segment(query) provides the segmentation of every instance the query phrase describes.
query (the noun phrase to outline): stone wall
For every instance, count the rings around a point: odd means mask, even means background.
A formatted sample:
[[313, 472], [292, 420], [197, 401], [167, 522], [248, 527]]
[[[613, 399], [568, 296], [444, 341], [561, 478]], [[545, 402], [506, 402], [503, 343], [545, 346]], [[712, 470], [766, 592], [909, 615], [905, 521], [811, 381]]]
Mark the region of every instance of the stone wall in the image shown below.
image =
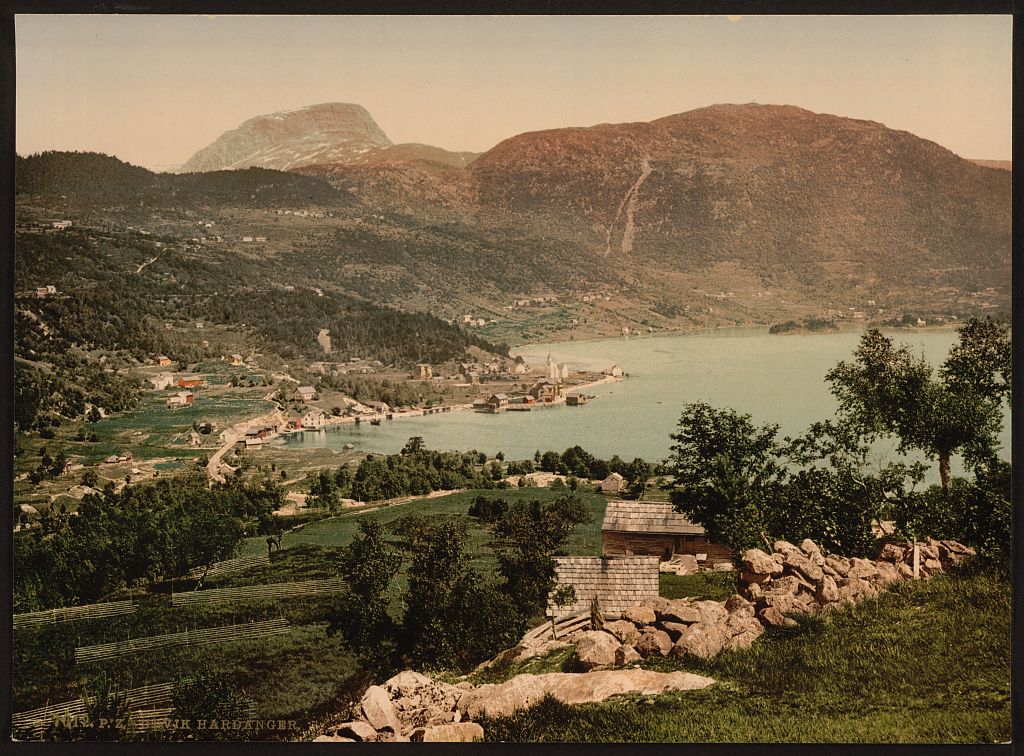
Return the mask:
[[[505, 716], [550, 694], [569, 704], [600, 700], [625, 693], [655, 694], [671, 690], [691, 690], [714, 684], [712, 679], [683, 672], [664, 673], [641, 669], [606, 669], [631, 666], [645, 658], [664, 656], [691, 656], [708, 659], [723, 650], [747, 648], [769, 628], [796, 624], [793, 615], [832, 611], [873, 596], [891, 585], [913, 579], [913, 543], [885, 543], [875, 560], [826, 556], [813, 541], [805, 540], [799, 546], [783, 541], [774, 542], [771, 554], [755, 548], [743, 553], [739, 592], [723, 602], [707, 600], [651, 598], [619, 611], [606, 611], [600, 628], [591, 627], [588, 613], [562, 620], [560, 638], [554, 639], [540, 627], [527, 634], [518, 646], [499, 655], [494, 661], [521, 660], [573, 645], [582, 673], [522, 674], [500, 684], [475, 686], [465, 681], [452, 685], [407, 670], [380, 685], [370, 687], [348, 719], [316, 740], [340, 742], [470, 741], [483, 738], [483, 727], [471, 720], [483, 716]], [[927, 579], [973, 556], [973, 550], [955, 542], [929, 540], [920, 545], [919, 576]], [[649, 575], [651, 567], [643, 564], [642, 574]]]

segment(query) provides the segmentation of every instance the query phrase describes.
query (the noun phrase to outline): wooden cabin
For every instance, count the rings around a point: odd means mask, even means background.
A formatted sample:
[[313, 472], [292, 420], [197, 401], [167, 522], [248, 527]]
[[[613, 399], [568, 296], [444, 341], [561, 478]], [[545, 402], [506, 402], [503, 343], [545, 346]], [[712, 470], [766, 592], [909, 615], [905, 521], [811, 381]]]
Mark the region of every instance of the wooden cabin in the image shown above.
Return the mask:
[[645, 555], [658, 556], [665, 562], [674, 554], [706, 555], [705, 559], [712, 563], [731, 560], [733, 554], [726, 545], [708, 542], [703, 527], [690, 522], [684, 515], [674, 510], [671, 504], [639, 501], [610, 501], [607, 506], [602, 526], [603, 554], [607, 556], [624, 555]]

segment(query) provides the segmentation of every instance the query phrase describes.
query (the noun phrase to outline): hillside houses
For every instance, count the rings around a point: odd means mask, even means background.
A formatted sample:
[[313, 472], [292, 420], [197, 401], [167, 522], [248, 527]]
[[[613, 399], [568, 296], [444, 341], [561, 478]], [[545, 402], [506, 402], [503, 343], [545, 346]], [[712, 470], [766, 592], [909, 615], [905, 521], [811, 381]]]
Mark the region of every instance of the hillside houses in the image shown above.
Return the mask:
[[304, 402], [312, 401], [315, 397], [317, 392], [313, 386], [299, 386], [294, 391], [292, 395], [293, 399]]
[[187, 406], [191, 406], [194, 402], [195, 394], [190, 391], [179, 391], [168, 397], [166, 401], [166, 406], [169, 408], [175, 408]]
[[176, 385], [180, 388], [194, 388], [206, 386], [206, 381], [198, 376], [182, 376], [176, 381]]
[[165, 390], [175, 384], [173, 374], [166, 372], [162, 372], [147, 378], [155, 390]]
[[317, 409], [312, 409], [305, 414], [301, 419], [301, 428], [306, 429], [317, 430], [323, 428], [326, 424], [327, 417], [323, 410]]

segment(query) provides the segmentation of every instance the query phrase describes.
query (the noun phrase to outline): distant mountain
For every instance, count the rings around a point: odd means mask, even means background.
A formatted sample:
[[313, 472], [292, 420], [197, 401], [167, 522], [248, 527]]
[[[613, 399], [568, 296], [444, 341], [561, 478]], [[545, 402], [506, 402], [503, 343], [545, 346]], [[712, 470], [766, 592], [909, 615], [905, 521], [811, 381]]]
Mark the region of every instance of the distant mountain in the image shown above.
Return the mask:
[[[480, 309], [515, 325], [517, 332], [484, 331], [491, 337], [521, 339], [569, 337], [576, 326], [588, 333], [618, 333], [623, 327], [663, 328], [754, 323], [876, 306], [886, 318], [895, 311], [942, 314], [1006, 311], [1009, 306], [1011, 251], [1011, 171], [976, 164], [934, 143], [878, 123], [771, 105], [716, 105], [652, 121], [532, 132], [512, 137], [472, 160], [424, 146], [380, 144], [331, 162], [306, 165], [284, 172], [262, 169], [161, 176], [115, 161], [92, 166], [93, 156], [19, 158], [17, 191], [85, 201], [185, 208], [191, 203], [214, 202], [250, 209], [328, 207], [335, 217], [322, 221], [256, 215], [235, 217], [242, 235], [256, 223], [289, 245], [310, 275], [371, 301], [456, 318]], [[524, 295], [556, 295], [563, 304], [540, 315], [508, 305]]]
[[[353, 194], [364, 207], [392, 209], [418, 220], [449, 221], [455, 216], [474, 229], [516, 229], [516, 234], [545, 239], [548, 249], [571, 247], [580, 276], [588, 277], [589, 257], [625, 271], [637, 267], [641, 278], [668, 272], [692, 273], [717, 265], [734, 265], [767, 282], [801, 283], [811, 287], [912, 285], [980, 288], [1009, 282], [1010, 174], [965, 160], [933, 142], [872, 122], [816, 113], [790, 106], [718, 105], [652, 121], [525, 133], [503, 141], [459, 171], [442, 171], [419, 165], [318, 166], [301, 169]], [[411, 244], [404, 247], [410, 266], [422, 266]]]
[[403, 143], [389, 146], [354, 155], [344, 162], [353, 165], [365, 165], [382, 162], [393, 162], [397, 161], [412, 162], [431, 162], [458, 168], [464, 168], [483, 153], [465, 152], [453, 152], [441, 148], [415, 143]]
[[979, 166], [930, 141], [872, 122], [815, 113], [789, 106], [724, 105], [704, 108], [650, 122], [527, 133], [502, 142], [469, 165], [471, 191], [480, 212], [529, 215], [548, 219], [547, 229], [574, 232], [583, 249], [618, 260], [628, 257], [653, 269], [686, 271], [719, 263], [737, 264], [760, 275], [786, 272], [809, 284], [832, 281], [970, 285], [1009, 281], [1011, 212], [1009, 173]]
[[45, 152], [16, 159], [16, 195], [58, 196], [78, 205], [94, 204], [163, 207], [189, 207], [204, 204], [227, 205], [239, 207], [270, 207], [315, 204], [326, 206], [346, 206], [354, 203], [350, 196], [313, 177], [256, 168], [180, 175], [154, 172], [99, 153]]
[[286, 111], [257, 116], [246, 121], [237, 128], [222, 134], [218, 139], [189, 158], [180, 168], [181, 173], [257, 167], [285, 169], [318, 163], [342, 162], [375, 149], [391, 146], [391, 142], [363, 106], [344, 103], [327, 103]]
[[993, 160], [971, 159], [972, 162], [980, 166], [1012, 171], [1012, 161], [1008, 160]]

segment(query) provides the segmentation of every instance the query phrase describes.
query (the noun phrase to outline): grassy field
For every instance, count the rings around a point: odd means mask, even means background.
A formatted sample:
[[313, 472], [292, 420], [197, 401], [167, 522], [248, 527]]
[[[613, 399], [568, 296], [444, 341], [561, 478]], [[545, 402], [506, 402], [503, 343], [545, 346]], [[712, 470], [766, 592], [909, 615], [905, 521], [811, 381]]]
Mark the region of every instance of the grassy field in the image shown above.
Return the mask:
[[[331, 604], [331, 595], [182, 607], [171, 607], [170, 592], [192, 589], [190, 580], [157, 585], [151, 592], [117, 595], [139, 601], [138, 613], [111, 618], [16, 629], [14, 647], [14, 711], [21, 711], [46, 704], [75, 699], [94, 676], [104, 670], [119, 684], [128, 688], [185, 678], [201, 670], [225, 677], [257, 702], [257, 717], [307, 720], [340, 709], [340, 703], [361, 678], [359, 668], [337, 639], [326, 637], [326, 614]], [[366, 512], [362, 510], [310, 523], [285, 535], [282, 551], [274, 553], [269, 564], [206, 581], [205, 589], [336, 577], [338, 550], [352, 540], [361, 515], [387, 523], [409, 514], [460, 519], [467, 524], [476, 565], [483, 570], [495, 565], [486, 531], [466, 513], [476, 494], [501, 495], [509, 499], [549, 499], [559, 494], [546, 488], [502, 491], [470, 491], [432, 499], [423, 499]], [[292, 626], [285, 636], [130, 655], [98, 664], [75, 665], [74, 647], [265, 619], [286, 617]], [[606, 499], [594, 494], [583, 495], [591, 510], [593, 520], [576, 528], [566, 551], [576, 554], [597, 554], [600, 547], [600, 526]], [[247, 554], [266, 550], [263, 537], [247, 539]], [[393, 589], [396, 613], [398, 592], [405, 580], [399, 579]]]
[[[490, 741], [647, 742], [1002, 742], [1010, 739], [1010, 654], [1011, 620], [1010, 583], [1006, 576], [963, 574], [904, 584], [853, 609], [820, 618], [805, 619], [794, 629], [769, 633], [745, 651], [724, 652], [711, 661], [660, 660], [647, 666], [667, 671], [681, 669], [711, 676], [719, 682], [708, 689], [661, 696], [655, 699], [633, 698], [572, 708], [550, 698], [512, 717], [483, 723]], [[560, 670], [568, 660], [555, 656], [546, 665]], [[549, 671], [543, 662], [533, 661], [535, 671]]]
[[[358, 520], [363, 517], [386, 524], [412, 514], [434, 519], [441, 517], [452, 517], [466, 523], [469, 533], [469, 548], [478, 559], [487, 561], [493, 553], [487, 544], [490, 537], [476, 519], [466, 513], [477, 495], [503, 498], [510, 501], [538, 499], [544, 501], [552, 499], [566, 492], [544, 488], [527, 488], [500, 490], [470, 490], [432, 499], [419, 499], [407, 503], [377, 508], [358, 509], [308, 525], [300, 530], [285, 533], [282, 544], [286, 548], [302, 544], [333, 547], [347, 545], [358, 530]], [[601, 547], [601, 525], [607, 500], [602, 496], [591, 493], [579, 493], [590, 509], [591, 521], [576, 527], [570, 537], [565, 550], [569, 555], [599, 555]], [[243, 553], [256, 553], [266, 548], [263, 539], [256, 538], [247, 540]]]

